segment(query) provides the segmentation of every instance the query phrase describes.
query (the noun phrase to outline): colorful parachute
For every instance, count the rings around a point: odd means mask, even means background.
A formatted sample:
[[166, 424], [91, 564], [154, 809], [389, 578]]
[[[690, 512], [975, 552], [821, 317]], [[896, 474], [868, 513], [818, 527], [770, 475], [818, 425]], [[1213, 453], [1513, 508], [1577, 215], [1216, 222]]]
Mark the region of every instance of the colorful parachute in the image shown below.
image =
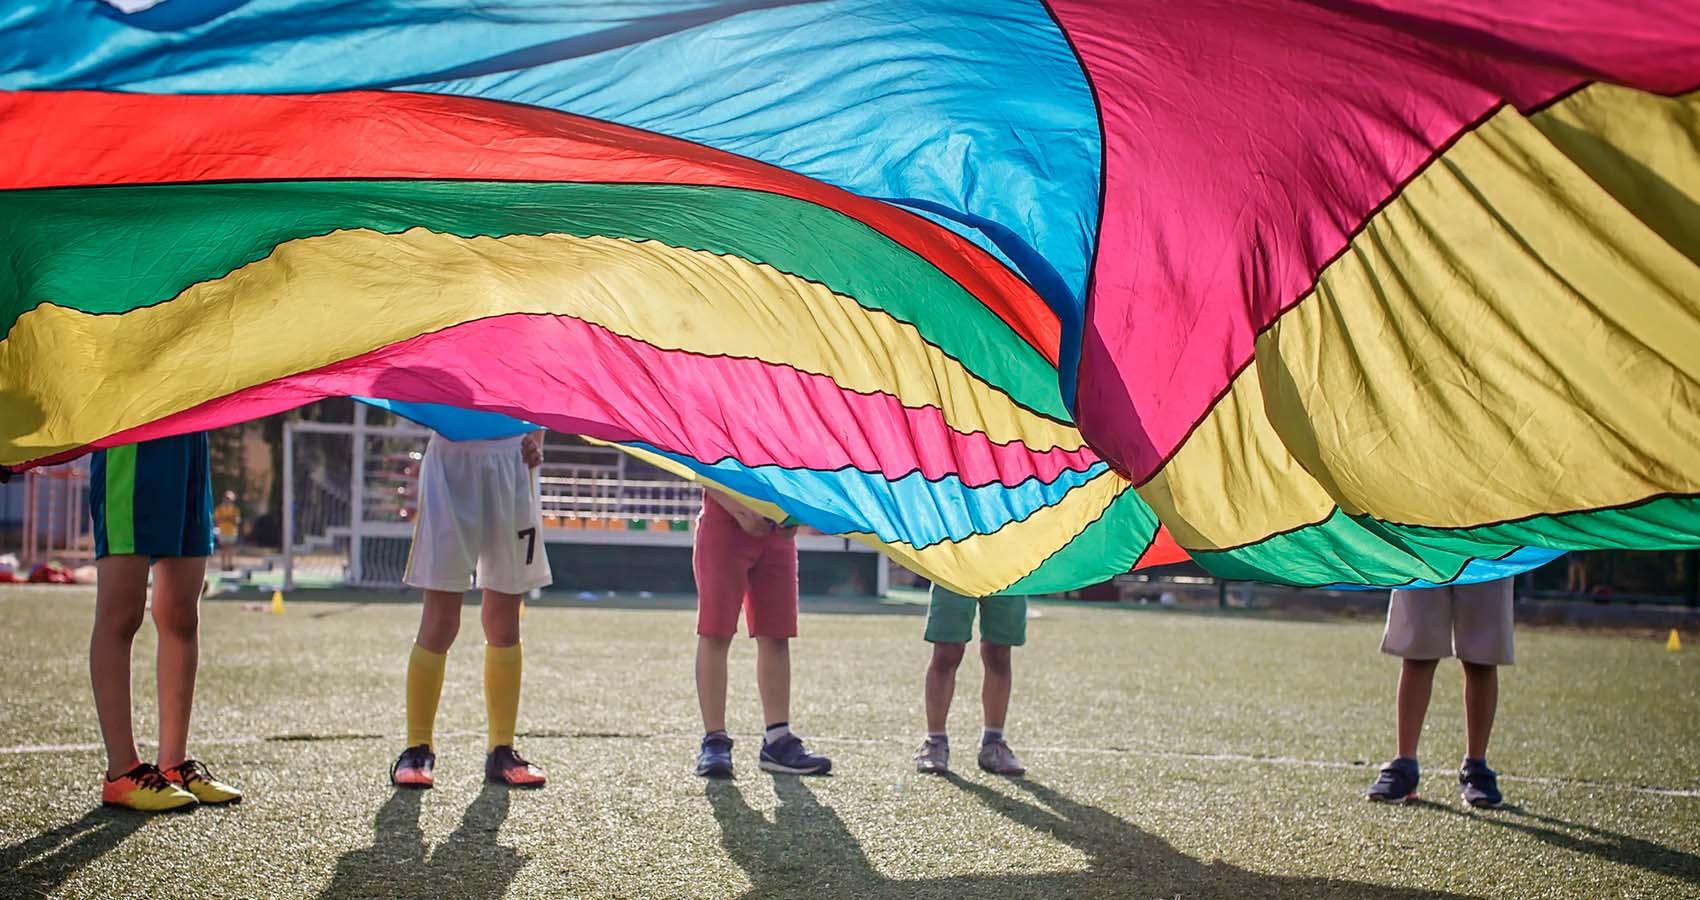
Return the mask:
[[1297, 584], [1398, 585], [1500, 577], [1572, 548], [1696, 546], [1700, 536], [1700, 8], [1691, 2], [1384, 0], [643, 2], [336, 3], [331, 0], [24, 0], [0, 15], [0, 463], [32, 465], [100, 446], [241, 421], [337, 394], [433, 405], [412, 412], [445, 428], [505, 427], [459, 411], [480, 410], [614, 442], [824, 530], [880, 544], [906, 565], [972, 594], [1079, 587], [1180, 552], [1229, 577]]

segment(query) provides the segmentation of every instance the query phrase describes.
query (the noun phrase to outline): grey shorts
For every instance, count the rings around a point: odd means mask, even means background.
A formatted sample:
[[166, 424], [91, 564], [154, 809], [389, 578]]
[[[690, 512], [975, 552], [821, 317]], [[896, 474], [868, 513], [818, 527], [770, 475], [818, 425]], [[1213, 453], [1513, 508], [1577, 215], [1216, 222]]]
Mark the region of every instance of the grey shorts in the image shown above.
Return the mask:
[[1461, 661], [1484, 665], [1511, 665], [1514, 661], [1513, 632], [1513, 581], [1509, 578], [1485, 583], [1416, 590], [1393, 590], [1381, 650], [1390, 655], [1413, 660], [1440, 659], [1456, 655]]

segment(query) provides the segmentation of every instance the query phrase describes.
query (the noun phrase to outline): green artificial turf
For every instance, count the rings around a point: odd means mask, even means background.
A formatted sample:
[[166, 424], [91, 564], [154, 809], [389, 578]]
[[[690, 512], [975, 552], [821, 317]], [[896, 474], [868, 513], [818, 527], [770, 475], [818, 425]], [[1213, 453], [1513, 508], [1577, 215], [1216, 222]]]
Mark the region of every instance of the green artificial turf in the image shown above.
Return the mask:
[[[98, 808], [99, 741], [85, 677], [91, 589], [0, 589], [0, 897], [1137, 897], [1675, 897], [1700, 894], [1700, 646], [1668, 654], [1661, 638], [1528, 629], [1519, 633], [1518, 665], [1502, 674], [1502, 704], [1491, 756], [1513, 808], [1485, 814], [1461, 806], [1453, 773], [1462, 746], [1458, 667], [1443, 665], [1424, 745], [1424, 803], [1395, 809], [1366, 803], [1361, 793], [1390, 752], [1396, 662], [1377, 653], [1378, 624], [1044, 604], [1017, 659], [1009, 739], [1031, 768], [1028, 780], [1001, 780], [974, 769], [980, 665], [965, 661], [952, 725], [959, 776], [916, 776], [909, 761], [921, 731], [920, 678], [928, 656], [916, 605], [807, 604], [795, 648], [794, 726], [836, 762], [829, 779], [774, 778], [755, 769], [760, 723], [750, 642], [734, 645], [732, 716], [739, 778], [708, 785], [689, 770], [699, 732], [692, 682], [693, 614], [665, 603], [541, 603], [528, 610], [521, 750], [551, 774], [548, 789], [514, 793], [482, 786], [483, 714], [477, 609], [470, 606], [450, 666], [439, 722], [438, 789], [421, 794], [391, 791], [386, 770], [401, 745], [403, 670], [419, 607], [405, 602], [291, 602], [282, 617], [215, 600], [204, 604], [201, 676], [192, 750], [249, 796], [241, 806], [150, 819]], [[152, 732], [152, 632], [145, 626], [136, 653], [137, 732]]]

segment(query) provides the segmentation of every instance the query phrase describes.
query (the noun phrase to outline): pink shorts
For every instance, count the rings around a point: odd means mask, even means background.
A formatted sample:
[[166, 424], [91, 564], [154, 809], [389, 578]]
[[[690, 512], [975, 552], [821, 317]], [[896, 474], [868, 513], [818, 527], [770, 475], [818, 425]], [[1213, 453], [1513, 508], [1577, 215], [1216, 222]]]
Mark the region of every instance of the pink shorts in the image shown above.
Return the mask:
[[693, 568], [698, 591], [698, 635], [728, 639], [736, 634], [740, 606], [744, 609], [749, 634], [753, 637], [792, 638], [798, 634], [798, 575], [795, 536], [793, 530], [774, 528], [765, 537], [750, 536], [718, 502], [705, 495], [702, 511], [698, 517], [693, 556]]

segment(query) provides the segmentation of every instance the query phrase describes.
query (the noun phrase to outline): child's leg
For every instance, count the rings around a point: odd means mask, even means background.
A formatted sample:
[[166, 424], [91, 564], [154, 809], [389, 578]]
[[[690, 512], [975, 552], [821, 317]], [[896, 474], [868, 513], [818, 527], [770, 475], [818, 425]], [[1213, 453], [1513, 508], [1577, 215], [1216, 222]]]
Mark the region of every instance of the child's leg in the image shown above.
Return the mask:
[[949, 710], [954, 697], [957, 670], [964, 655], [967, 642], [973, 638], [973, 623], [978, 610], [977, 601], [935, 584], [929, 589], [929, 605], [923, 638], [934, 646], [926, 677], [925, 700], [928, 735], [933, 736], [945, 735]]
[[198, 664], [198, 630], [199, 600], [207, 562], [206, 557], [171, 557], [161, 559], [153, 565], [154, 579], [152, 615], [158, 636], [157, 675], [160, 732], [157, 765], [163, 770], [176, 766], [187, 758], [187, 744]]
[[728, 659], [732, 639], [736, 634], [738, 618], [749, 584], [749, 576], [756, 554], [729, 513], [711, 501], [706, 500], [694, 534], [693, 573], [698, 595], [697, 646], [695, 661], [695, 676], [698, 700], [705, 733], [725, 732], [728, 680]]
[[789, 705], [791, 686], [791, 675], [788, 638], [757, 635], [755, 639], [757, 647], [757, 681], [765, 725], [769, 728], [790, 722]]
[[981, 655], [984, 668], [982, 699], [985, 731], [983, 740], [1001, 739], [1004, 727], [1012, 688], [1012, 648], [1025, 644], [1028, 605], [1025, 597], [992, 597], [980, 601]]
[[486, 641], [484, 683], [489, 734], [488, 749], [493, 750], [499, 746], [514, 746], [522, 679], [522, 655], [519, 620], [520, 595], [483, 590], [481, 616]]
[[1433, 682], [1438, 660], [1432, 659], [1424, 660], [1404, 659], [1398, 684], [1396, 706], [1397, 756], [1415, 760], [1422, 729], [1431, 698]]
[[108, 777], [116, 777], [133, 769], [140, 761], [136, 750], [132, 722], [130, 679], [133, 638], [144, 618], [147, 595], [148, 558], [137, 555], [104, 556], [98, 560], [97, 604], [90, 642], [89, 667], [97, 714], [106, 750]]
[[424, 590], [423, 595], [423, 612], [416, 639], [417, 644], [431, 653], [444, 654], [450, 649], [457, 636], [461, 621], [463, 597], [462, 592], [432, 590]]
[[406, 680], [407, 746], [434, 745], [434, 723], [443, 685], [447, 653], [458, 633], [461, 614], [462, 594], [450, 591], [426, 590], [421, 620], [415, 644], [410, 655]]
[[1498, 666], [1514, 664], [1514, 587], [1512, 578], [1454, 588], [1456, 600], [1453, 638], [1465, 675], [1464, 697], [1466, 720], [1466, 759], [1484, 760], [1496, 713], [1498, 694]]
[[699, 634], [695, 662], [695, 678], [700, 711], [705, 733], [711, 733], [726, 730], [726, 716], [728, 669], [728, 659], [732, 638]]
[[985, 730], [999, 734], [1003, 731], [1012, 690], [1012, 647], [982, 640], [980, 648], [984, 670], [982, 696]]
[[1434, 675], [1438, 660], [1452, 654], [1453, 606], [1450, 588], [1425, 590], [1396, 590], [1391, 593], [1387, 620], [1380, 651], [1403, 659], [1396, 700], [1396, 730], [1399, 758], [1415, 759], [1422, 728], [1430, 701]]
[[932, 644], [932, 653], [925, 677], [924, 698], [927, 731], [929, 735], [946, 734], [948, 714], [954, 695], [957, 672], [965, 652], [965, 643], [947, 643], [942, 642]]
[[774, 729], [790, 727], [791, 669], [788, 640], [798, 634], [798, 566], [795, 540], [790, 532], [776, 531], [761, 542], [758, 555], [749, 571], [745, 607], [746, 624], [757, 645], [757, 681], [765, 725], [771, 741], [779, 732]]
[[486, 642], [489, 646], [502, 647], [511, 647], [520, 644], [520, 626], [519, 609], [522, 599], [520, 594], [504, 593], [486, 588], [481, 594], [481, 621]]
[[1497, 666], [1464, 662], [1464, 703], [1465, 709], [1466, 759], [1485, 760], [1496, 713], [1498, 692]]

